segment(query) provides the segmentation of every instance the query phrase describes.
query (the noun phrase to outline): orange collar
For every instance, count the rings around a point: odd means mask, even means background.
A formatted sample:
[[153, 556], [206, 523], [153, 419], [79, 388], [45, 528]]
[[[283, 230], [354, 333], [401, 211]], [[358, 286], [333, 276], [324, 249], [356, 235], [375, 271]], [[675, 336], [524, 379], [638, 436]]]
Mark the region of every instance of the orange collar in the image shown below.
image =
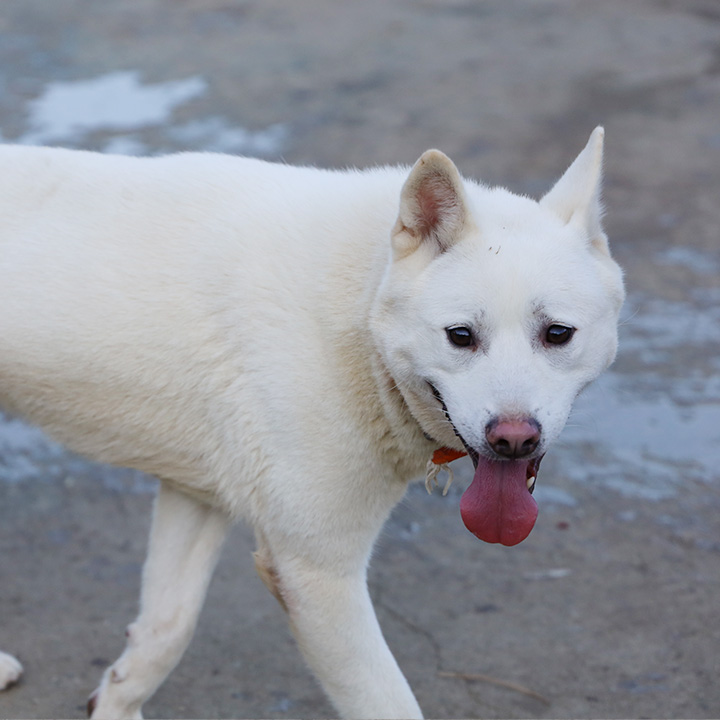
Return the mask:
[[463, 451], [459, 451], [448, 447], [443, 447], [433, 452], [432, 463], [439, 465], [445, 464], [467, 455], [467, 453]]

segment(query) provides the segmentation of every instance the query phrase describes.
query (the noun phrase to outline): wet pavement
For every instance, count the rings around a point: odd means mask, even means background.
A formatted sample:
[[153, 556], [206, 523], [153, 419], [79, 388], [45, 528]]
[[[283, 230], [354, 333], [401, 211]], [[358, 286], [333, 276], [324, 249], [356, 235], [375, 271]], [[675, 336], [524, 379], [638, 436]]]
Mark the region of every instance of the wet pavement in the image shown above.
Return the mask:
[[[606, 225], [615, 255], [625, 268], [628, 291], [618, 359], [612, 370], [580, 400], [560, 443], [545, 457], [537, 491], [541, 517], [528, 541], [512, 549], [481, 545], [462, 525], [457, 504], [470, 475], [462, 461], [447, 498], [413, 485], [380, 539], [371, 571], [371, 589], [386, 636], [428, 717], [720, 717], [720, 259], [720, 7], [715, 0], [487, 1], [366, 0], [360, 3], [205, 0], [142, 0], [90, 3], [79, 0], [4, 0], [0, 8], [0, 140], [136, 154], [213, 150], [334, 167], [412, 162], [429, 146], [451, 155], [464, 174], [537, 196], [566, 168], [596, 124], [606, 126]], [[123, 646], [125, 625], [134, 615], [154, 482], [136, 473], [88, 464], [14, 418], [0, 418], [0, 648], [18, 655], [27, 668], [24, 681], [0, 697], [0, 717], [81, 717], [86, 697]], [[329, 717], [333, 713], [295, 648], [282, 613], [253, 572], [251, 532], [239, 525], [225, 548], [194, 642], [179, 667], [145, 708], [147, 717]]]

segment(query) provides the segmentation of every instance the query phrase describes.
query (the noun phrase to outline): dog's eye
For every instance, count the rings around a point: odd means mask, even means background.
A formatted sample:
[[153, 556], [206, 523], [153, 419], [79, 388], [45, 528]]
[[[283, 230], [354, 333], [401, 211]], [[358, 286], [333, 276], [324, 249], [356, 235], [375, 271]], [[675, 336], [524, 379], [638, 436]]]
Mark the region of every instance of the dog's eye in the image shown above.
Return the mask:
[[459, 347], [468, 347], [474, 345], [475, 341], [472, 331], [469, 328], [462, 326], [448, 328], [446, 329], [447, 337], [452, 344]]
[[559, 345], [563, 345], [569, 342], [575, 332], [575, 328], [568, 326], [557, 324], [553, 324], [546, 329], [545, 336], [545, 342], [549, 344]]

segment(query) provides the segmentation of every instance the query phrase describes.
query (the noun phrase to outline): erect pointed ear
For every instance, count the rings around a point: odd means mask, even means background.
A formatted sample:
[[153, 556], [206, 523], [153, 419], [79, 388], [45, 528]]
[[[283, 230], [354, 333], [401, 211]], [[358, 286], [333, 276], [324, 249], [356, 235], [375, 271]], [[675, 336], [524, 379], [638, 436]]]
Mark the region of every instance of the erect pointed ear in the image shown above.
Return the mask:
[[601, 195], [604, 129], [598, 126], [592, 133], [586, 146], [550, 191], [541, 199], [540, 204], [555, 212], [566, 224], [577, 223], [587, 231], [589, 239], [595, 248], [609, 254], [607, 238], [603, 231], [601, 223], [602, 210]]
[[421, 156], [412, 169], [401, 191], [399, 215], [392, 234], [392, 245], [396, 259], [405, 257], [424, 245], [437, 254], [444, 252], [455, 243], [467, 221], [467, 209], [462, 179], [456, 167], [448, 157], [438, 150], [428, 150]]

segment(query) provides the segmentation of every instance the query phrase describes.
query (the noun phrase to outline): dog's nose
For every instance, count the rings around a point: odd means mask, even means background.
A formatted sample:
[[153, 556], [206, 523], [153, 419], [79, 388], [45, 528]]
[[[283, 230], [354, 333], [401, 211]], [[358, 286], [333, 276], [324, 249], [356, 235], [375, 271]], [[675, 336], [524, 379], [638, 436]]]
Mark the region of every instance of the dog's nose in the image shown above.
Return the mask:
[[494, 452], [503, 457], [514, 459], [525, 457], [536, 450], [540, 442], [541, 432], [539, 423], [532, 418], [512, 419], [495, 418], [489, 422], [486, 428], [486, 438]]

